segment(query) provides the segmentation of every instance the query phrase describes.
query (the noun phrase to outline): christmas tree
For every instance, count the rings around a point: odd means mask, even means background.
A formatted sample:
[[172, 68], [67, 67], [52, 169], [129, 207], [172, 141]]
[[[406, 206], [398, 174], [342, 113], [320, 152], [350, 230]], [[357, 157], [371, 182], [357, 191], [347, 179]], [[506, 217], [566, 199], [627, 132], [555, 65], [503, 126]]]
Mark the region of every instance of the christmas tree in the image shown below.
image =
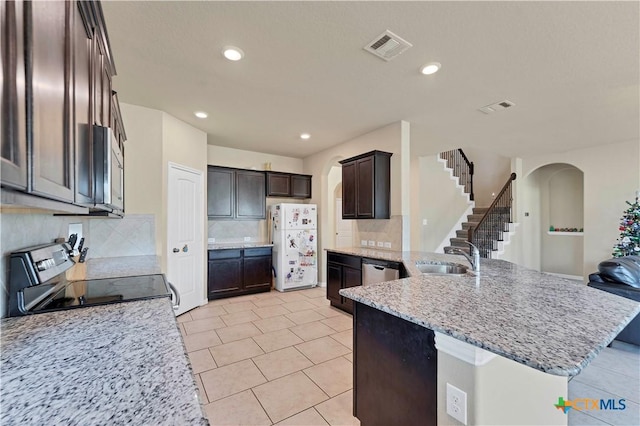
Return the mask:
[[640, 206], [638, 200], [638, 194], [636, 194], [635, 202], [633, 203], [626, 201], [629, 207], [624, 213], [619, 226], [620, 236], [617, 240], [617, 244], [613, 248], [613, 257], [619, 257], [631, 255], [640, 255]]

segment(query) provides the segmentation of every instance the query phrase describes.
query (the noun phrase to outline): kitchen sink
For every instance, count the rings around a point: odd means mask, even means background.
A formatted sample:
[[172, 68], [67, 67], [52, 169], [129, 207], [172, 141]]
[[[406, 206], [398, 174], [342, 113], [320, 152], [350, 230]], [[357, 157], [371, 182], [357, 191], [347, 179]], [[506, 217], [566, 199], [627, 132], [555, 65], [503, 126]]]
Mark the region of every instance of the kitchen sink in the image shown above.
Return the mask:
[[449, 262], [427, 261], [417, 261], [416, 264], [416, 268], [422, 273], [426, 275], [441, 275], [458, 276], [462, 276], [466, 274], [468, 269], [466, 266], [460, 264]]

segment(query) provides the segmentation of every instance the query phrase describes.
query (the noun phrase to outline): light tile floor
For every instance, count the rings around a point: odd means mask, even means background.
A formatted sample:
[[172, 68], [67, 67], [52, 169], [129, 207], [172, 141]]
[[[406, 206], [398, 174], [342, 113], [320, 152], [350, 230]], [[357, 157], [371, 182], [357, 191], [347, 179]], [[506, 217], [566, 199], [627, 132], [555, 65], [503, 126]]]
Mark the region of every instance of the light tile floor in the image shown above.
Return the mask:
[[[205, 411], [212, 425], [359, 425], [359, 421], [352, 416], [352, 316], [329, 306], [324, 287], [285, 293], [273, 292], [217, 300], [179, 316], [178, 320], [205, 407]], [[614, 341], [612, 347], [604, 349], [590, 365], [569, 382], [569, 398], [617, 399], [626, 398], [626, 410], [580, 412], [570, 409], [568, 425], [640, 425], [640, 347]]]
[[207, 415], [212, 425], [360, 425], [359, 421], [352, 416], [352, 316], [329, 306], [324, 287], [285, 293], [273, 292], [216, 300], [180, 316], [178, 320]]
[[[611, 347], [607, 347], [597, 356], [595, 360], [569, 382], [569, 399], [580, 398], [625, 400], [625, 410], [596, 410], [580, 411], [570, 409], [568, 422], [569, 426], [588, 425], [640, 425], [640, 347], [622, 342], [614, 341]], [[622, 408], [618, 403], [617, 407]]]

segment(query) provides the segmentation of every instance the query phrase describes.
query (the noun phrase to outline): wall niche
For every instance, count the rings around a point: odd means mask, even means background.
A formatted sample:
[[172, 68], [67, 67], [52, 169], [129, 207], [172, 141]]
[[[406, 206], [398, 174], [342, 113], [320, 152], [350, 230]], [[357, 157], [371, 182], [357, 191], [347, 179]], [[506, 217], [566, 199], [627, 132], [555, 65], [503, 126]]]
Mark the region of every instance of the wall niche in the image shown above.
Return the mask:
[[572, 165], [564, 164], [551, 164], [536, 170], [542, 175], [540, 192], [541, 212], [541, 271], [577, 277], [582, 277], [584, 256], [583, 252], [584, 212], [584, 176], [582, 171]]

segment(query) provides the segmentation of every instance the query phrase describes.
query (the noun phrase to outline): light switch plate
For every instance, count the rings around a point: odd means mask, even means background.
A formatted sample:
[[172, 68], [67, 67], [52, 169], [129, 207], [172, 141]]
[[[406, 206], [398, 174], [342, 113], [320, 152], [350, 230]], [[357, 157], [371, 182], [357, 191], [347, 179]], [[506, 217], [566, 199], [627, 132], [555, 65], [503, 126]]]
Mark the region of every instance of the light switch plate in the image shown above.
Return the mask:
[[361, 240], [361, 246], [362, 246], [366, 247], [367, 245], [367, 240]]
[[389, 242], [384, 242], [384, 248], [392, 249], [391, 248], [391, 243]]
[[249, 237], [244, 237], [244, 242], [250, 242], [251, 240], [251, 238]]
[[371, 240], [370, 241], [369, 239], [368, 244], [370, 247], [375, 247], [375, 241]]
[[384, 245], [383, 242], [379, 242], [381, 241], [377, 242], [377, 247], [381, 248], [385, 246]]
[[208, 244], [214, 244], [215, 242], [215, 238], [208, 238]]

